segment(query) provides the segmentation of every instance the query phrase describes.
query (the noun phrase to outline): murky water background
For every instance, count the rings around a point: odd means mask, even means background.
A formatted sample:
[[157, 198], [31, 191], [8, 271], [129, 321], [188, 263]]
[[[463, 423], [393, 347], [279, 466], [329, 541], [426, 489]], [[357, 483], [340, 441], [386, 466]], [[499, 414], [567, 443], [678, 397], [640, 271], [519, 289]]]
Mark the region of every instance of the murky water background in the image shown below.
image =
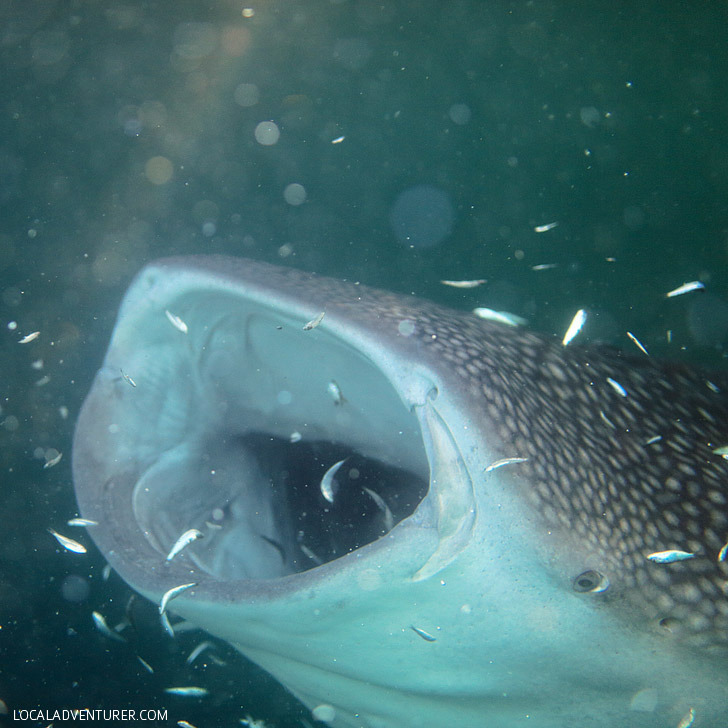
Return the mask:
[[[7, 0], [0, 8], [0, 475], [3, 528], [0, 553], [0, 694], [9, 707], [167, 707], [170, 724], [233, 725], [247, 713], [284, 728], [300, 726], [298, 706], [273, 682], [224, 646], [204, 655], [189, 667], [184, 658], [205, 637], [191, 632], [172, 642], [159, 628], [155, 605], [132, 604], [127, 645], [107, 640], [92, 626], [91, 611], [102, 612], [112, 626], [123, 620], [130, 592], [115, 576], [102, 580], [103, 561], [92, 546], [84, 556], [63, 551], [47, 531], [50, 526], [91, 543], [64, 525], [76, 513], [69, 464], [73, 421], [104, 351], [123, 289], [143, 263], [159, 256], [214, 252], [277, 262], [432, 299], [463, 309], [485, 306], [522, 315], [534, 327], [561, 336], [578, 307], [590, 312], [583, 335], [628, 348], [630, 330], [654, 354], [721, 367], [728, 333], [728, 158], [725, 81], [728, 19], [721, 4], [554, 2], [275, 0], [246, 5], [239, 2], [97, 3]], [[162, 689], [174, 684], [206, 686], [211, 696], [195, 700], [166, 696]], [[691, 279], [706, 283], [706, 291], [667, 300], [664, 293]], [[487, 279], [475, 289], [446, 288], [440, 279]], [[35, 330], [39, 338], [24, 345], [17, 342]], [[149, 675], [136, 656], [156, 667]]]

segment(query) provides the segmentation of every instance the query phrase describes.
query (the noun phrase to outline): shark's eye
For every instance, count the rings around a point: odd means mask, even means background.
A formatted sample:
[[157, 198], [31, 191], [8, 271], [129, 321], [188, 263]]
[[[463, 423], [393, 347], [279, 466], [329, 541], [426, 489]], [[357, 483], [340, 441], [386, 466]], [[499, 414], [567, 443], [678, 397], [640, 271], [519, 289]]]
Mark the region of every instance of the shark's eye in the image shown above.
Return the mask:
[[585, 593], [589, 592], [596, 593], [605, 591], [609, 586], [609, 581], [606, 576], [595, 570], [588, 570], [577, 576], [573, 581], [573, 587], [576, 592]]

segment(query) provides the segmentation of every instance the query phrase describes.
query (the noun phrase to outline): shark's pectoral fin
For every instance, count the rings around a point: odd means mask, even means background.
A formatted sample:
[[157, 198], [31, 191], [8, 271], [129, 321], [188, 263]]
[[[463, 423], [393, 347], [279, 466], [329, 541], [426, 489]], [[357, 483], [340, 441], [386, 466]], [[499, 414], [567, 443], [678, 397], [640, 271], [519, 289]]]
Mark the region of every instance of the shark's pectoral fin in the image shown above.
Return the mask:
[[450, 429], [436, 409], [432, 398], [428, 398], [423, 405], [416, 408], [430, 464], [430, 493], [437, 511], [438, 547], [425, 563], [413, 576], [414, 582], [429, 578], [450, 564], [467, 544], [475, 524], [476, 506], [473, 484], [469, 472]]

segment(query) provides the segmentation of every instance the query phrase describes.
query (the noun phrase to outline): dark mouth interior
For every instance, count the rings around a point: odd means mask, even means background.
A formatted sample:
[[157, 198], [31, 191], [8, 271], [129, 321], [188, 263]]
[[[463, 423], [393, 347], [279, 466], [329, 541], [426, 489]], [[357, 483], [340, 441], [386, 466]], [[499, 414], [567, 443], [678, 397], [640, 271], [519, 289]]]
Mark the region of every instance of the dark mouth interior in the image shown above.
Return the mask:
[[[386, 535], [396, 524], [413, 513], [428, 491], [428, 484], [421, 476], [362, 455], [346, 445], [322, 440], [294, 442], [259, 432], [229, 439], [222, 445], [212, 445], [200, 454], [198, 461], [176, 468], [169, 479], [175, 489], [157, 492], [156, 537], [164, 550], [189, 528], [197, 528], [204, 536], [186, 547], [175, 559], [190, 559], [200, 568], [219, 579], [276, 578], [310, 569], [341, 557]], [[333, 481], [333, 503], [324, 497], [320, 483], [329, 467], [344, 460]], [[252, 472], [255, 483], [245, 482]]]
[[[246, 438], [248, 445], [252, 447], [274, 491], [282, 491], [289, 522], [282, 527], [293, 530], [288, 547], [281, 543], [275, 546], [280, 548], [282, 561], [298, 572], [338, 558], [382, 537], [396, 524], [413, 513], [427, 492], [428, 484], [415, 475], [359, 454], [344, 445], [324, 441], [291, 443], [261, 434], [255, 434]], [[333, 503], [326, 501], [321, 490], [321, 481], [328, 467], [341, 460], [345, 461], [335, 476], [336, 492]], [[390, 512], [390, 517], [367, 490], [380, 496]]]

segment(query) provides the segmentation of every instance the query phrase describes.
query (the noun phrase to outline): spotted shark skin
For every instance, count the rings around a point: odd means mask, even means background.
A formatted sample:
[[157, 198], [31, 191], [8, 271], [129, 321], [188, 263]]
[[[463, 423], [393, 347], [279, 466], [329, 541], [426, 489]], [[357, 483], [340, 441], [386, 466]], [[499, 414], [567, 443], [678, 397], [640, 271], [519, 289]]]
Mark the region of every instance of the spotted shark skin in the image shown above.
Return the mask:
[[[326, 703], [335, 710], [331, 725], [346, 728], [435, 728], [447, 723], [474, 728], [673, 727], [694, 710], [696, 727], [724, 725], [728, 702], [728, 563], [718, 557], [728, 538], [728, 461], [713, 451], [728, 444], [728, 377], [601, 347], [565, 346], [556, 338], [483, 320], [410, 297], [246, 260], [204, 256], [156, 261], [139, 272], [122, 304], [107, 355], [80, 413], [74, 440], [74, 481], [82, 516], [101, 524], [90, 533], [109, 562], [132, 587], [155, 601], [176, 584], [196, 583], [167, 607], [238, 648], [274, 676], [310, 708]], [[229, 557], [194, 558], [197, 541], [171, 562], [164, 561], [171, 545], [208, 504], [203, 478], [188, 482], [185, 474], [201, 472], [199, 460], [224, 463], [229, 436], [254, 427], [281, 438], [303, 423], [321, 436], [345, 440], [359, 451], [422, 473], [430, 488], [417, 509], [386, 535], [340, 558], [303, 571], [280, 568], [244, 525], [237, 529], [246, 561], [227, 577]], [[263, 513], [255, 528], [281, 541], [277, 512], [250, 453], [235, 451], [235, 465], [250, 477], [240, 511]], [[646, 556], [670, 549], [695, 555], [676, 563], [656, 564]], [[331, 379], [340, 386], [345, 402], [337, 407], [324, 392]], [[272, 404], [281, 388], [293, 399], [288, 408]], [[170, 325], [165, 310], [183, 319], [187, 334]], [[223, 444], [211, 456], [207, 443], [217, 437]], [[325, 311], [313, 331], [302, 327]], [[134, 377], [132, 388], [119, 372]]]

